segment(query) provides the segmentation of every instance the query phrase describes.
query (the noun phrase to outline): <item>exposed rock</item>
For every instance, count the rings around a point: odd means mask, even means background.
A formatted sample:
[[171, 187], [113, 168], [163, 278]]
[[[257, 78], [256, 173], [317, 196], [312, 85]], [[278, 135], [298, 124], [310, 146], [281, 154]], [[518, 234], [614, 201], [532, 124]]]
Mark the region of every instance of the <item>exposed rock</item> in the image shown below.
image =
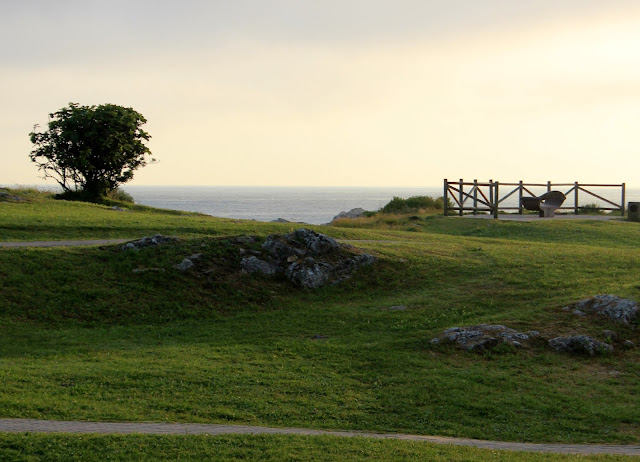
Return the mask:
[[271, 220], [271, 222], [278, 223], [290, 223], [290, 221], [283, 218], [276, 218], [278, 219]]
[[174, 269], [175, 268], [181, 271], [185, 271], [192, 267], [194, 264], [192, 260], [188, 258], [184, 258], [181, 263], [174, 265]]
[[128, 210], [117, 206], [114, 206], [110, 207], [110, 209], [115, 211], [122, 212], [127, 212]]
[[576, 310], [590, 314], [594, 314], [607, 317], [611, 319], [628, 325], [637, 319], [638, 313], [640, 307], [636, 301], [628, 299], [623, 299], [613, 295], [599, 295], [592, 298], [577, 302], [574, 306], [574, 314]]
[[633, 341], [629, 340], [625, 340], [623, 343], [623, 346], [628, 349], [634, 348], [635, 347], [635, 343]]
[[242, 271], [251, 274], [261, 274], [269, 276], [273, 276], [281, 272], [277, 266], [265, 261], [260, 259], [255, 256], [251, 256], [242, 259], [241, 263]]
[[403, 305], [399, 305], [395, 306], [392, 306], [387, 309], [392, 310], [400, 310], [398, 311], [406, 310], [407, 308], [407, 306]]
[[285, 271], [285, 276], [295, 285], [313, 289], [323, 286], [328, 281], [330, 274], [331, 266], [325, 263], [317, 263], [313, 258], [307, 258], [303, 263], [293, 262]]
[[291, 233], [283, 235], [269, 235], [262, 244], [262, 254], [243, 258], [240, 265], [245, 273], [258, 273], [270, 276], [282, 275], [297, 286], [313, 289], [320, 287], [328, 283], [337, 283], [349, 277], [358, 267], [375, 262], [375, 257], [368, 254], [353, 254], [350, 250], [357, 250], [353, 247], [341, 245], [332, 238], [305, 228], [301, 228]]
[[503, 343], [516, 347], [524, 347], [530, 339], [539, 335], [537, 331], [531, 331], [527, 333], [523, 333], [507, 327], [503, 325], [495, 325], [482, 324], [468, 327], [453, 327], [446, 330], [442, 335], [431, 340], [433, 344], [440, 343], [444, 341], [455, 343], [460, 347], [468, 351], [480, 352]]
[[613, 347], [607, 343], [601, 342], [591, 337], [584, 335], [576, 335], [578, 336], [566, 337], [557, 337], [549, 340], [549, 345], [555, 350], [559, 352], [563, 352], [587, 354], [593, 356], [596, 354], [601, 354], [613, 351]]
[[340, 219], [347, 218], [351, 219], [361, 217], [366, 212], [364, 209], [360, 208], [354, 208], [348, 211], [342, 211], [331, 220], [334, 221]]
[[164, 245], [173, 242], [178, 241], [178, 239], [174, 237], [169, 237], [158, 234], [151, 237], [145, 237], [135, 241], [130, 242], [126, 244], [121, 247], [122, 250], [139, 250], [143, 248], [150, 247], [154, 247]]
[[0, 191], [0, 201], [26, 201], [27, 199], [9, 194], [8, 192]]
[[606, 339], [609, 341], [617, 340], [618, 338], [618, 336], [616, 332], [612, 330], [605, 329], [602, 333], [605, 339]]

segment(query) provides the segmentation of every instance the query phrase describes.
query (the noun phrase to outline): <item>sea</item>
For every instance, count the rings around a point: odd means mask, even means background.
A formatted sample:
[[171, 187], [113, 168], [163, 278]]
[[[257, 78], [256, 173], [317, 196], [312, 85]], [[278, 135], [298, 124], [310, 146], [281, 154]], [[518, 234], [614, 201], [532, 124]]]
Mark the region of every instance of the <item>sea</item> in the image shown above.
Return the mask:
[[338, 213], [356, 208], [374, 211], [380, 209], [395, 196], [406, 198], [413, 196], [424, 195], [438, 197], [443, 195], [443, 186], [437, 187], [394, 188], [390, 187], [265, 187], [243, 186], [132, 186], [126, 185], [121, 188], [131, 195], [136, 203], [153, 207], [203, 213], [218, 217], [228, 218], [251, 219], [259, 221], [271, 221], [279, 219], [310, 224], [325, 224], [330, 222]]
[[[328, 224], [338, 213], [356, 208], [375, 211], [381, 208], [395, 196], [405, 198], [424, 195], [438, 197], [443, 195], [443, 186], [421, 187], [277, 187], [255, 186], [144, 186], [126, 185], [121, 188], [132, 195], [136, 203], [153, 207], [195, 212], [226, 218], [252, 219], [259, 221], [271, 221], [280, 219], [311, 224]], [[595, 193], [616, 203], [620, 202], [620, 188], [599, 189], [590, 187]], [[640, 189], [627, 188], [625, 201], [640, 201]], [[593, 203], [606, 205], [596, 198], [580, 192], [580, 205]], [[517, 202], [517, 194], [505, 201], [504, 206], [514, 206]], [[545, 192], [543, 188], [533, 193], [538, 194]]]

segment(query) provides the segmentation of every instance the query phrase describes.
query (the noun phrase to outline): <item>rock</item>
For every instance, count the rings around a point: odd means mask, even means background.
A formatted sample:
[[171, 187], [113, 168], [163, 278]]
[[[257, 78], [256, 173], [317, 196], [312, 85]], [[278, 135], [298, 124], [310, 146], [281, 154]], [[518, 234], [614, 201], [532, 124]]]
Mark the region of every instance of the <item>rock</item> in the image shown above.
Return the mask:
[[165, 272], [165, 269], [156, 267], [152, 267], [148, 268], [136, 268], [131, 271], [134, 273], [155, 272]]
[[296, 286], [312, 289], [320, 287], [329, 283], [338, 283], [349, 277], [358, 267], [371, 264], [376, 260], [374, 256], [367, 254], [353, 254], [357, 249], [339, 244], [332, 238], [305, 228], [301, 228], [291, 233], [283, 235], [269, 235], [262, 244], [262, 253], [258, 252], [256, 256], [244, 258], [241, 263], [244, 272], [265, 274], [269, 276], [282, 275]]
[[574, 315], [582, 317], [586, 316], [586, 313], [580, 310], [576, 309], [575, 308], [572, 312]]
[[260, 259], [255, 256], [251, 256], [242, 259], [241, 263], [242, 271], [249, 274], [262, 274], [268, 276], [273, 276], [281, 272], [278, 267], [270, 263]]
[[342, 211], [331, 220], [333, 221], [346, 218], [351, 219], [360, 217], [366, 213], [365, 209], [359, 208], [354, 208], [348, 211]]
[[290, 223], [290, 221], [282, 218], [278, 218], [274, 220], [271, 220], [271, 222], [278, 223]]
[[613, 351], [613, 347], [607, 343], [601, 342], [591, 337], [584, 335], [576, 335], [578, 336], [566, 337], [557, 337], [549, 340], [549, 344], [556, 352], [563, 352], [587, 354], [590, 356], [594, 356], [596, 354], [602, 354]]
[[618, 336], [616, 332], [612, 330], [605, 329], [602, 333], [605, 339], [610, 342], [611, 341], [617, 340]]
[[152, 237], [145, 237], [135, 241], [130, 242], [126, 244], [121, 247], [122, 250], [139, 250], [143, 248], [159, 246], [167, 244], [171, 242], [179, 241], [174, 237], [169, 237], [158, 234]]
[[623, 299], [613, 295], [599, 295], [592, 298], [580, 301], [574, 305], [574, 309], [587, 313], [608, 317], [608, 318], [628, 325], [637, 319], [638, 313], [640, 307], [636, 301], [628, 299]]
[[629, 340], [625, 340], [623, 343], [623, 345], [626, 349], [630, 349], [635, 347], [635, 343], [633, 341]]
[[481, 324], [468, 327], [453, 327], [445, 330], [442, 335], [431, 340], [431, 343], [436, 344], [445, 341], [457, 344], [457, 346], [468, 351], [480, 352], [503, 343], [519, 348], [526, 346], [526, 342], [536, 335], [526, 334], [507, 327], [503, 325], [495, 325]]
[[302, 264], [295, 262], [290, 265], [285, 271], [285, 275], [294, 285], [312, 289], [320, 287], [328, 281], [330, 266], [325, 264], [319, 264], [314, 261], [308, 262], [306, 261]]
[[9, 194], [8, 192], [0, 191], [0, 201], [26, 201], [27, 199]]
[[188, 258], [184, 258], [181, 263], [174, 265], [174, 269], [175, 268], [181, 271], [185, 271], [192, 267], [194, 264], [192, 260]]
[[115, 211], [122, 212], [127, 212], [128, 210], [117, 206], [114, 206], [110, 207], [110, 209]]
[[408, 309], [407, 308], [407, 306], [402, 305], [398, 305], [396, 306], [392, 306], [387, 309], [392, 310], [400, 310], [400, 311]]
[[327, 340], [329, 337], [325, 335], [315, 334], [317, 335], [312, 336], [311, 338], [314, 340]]

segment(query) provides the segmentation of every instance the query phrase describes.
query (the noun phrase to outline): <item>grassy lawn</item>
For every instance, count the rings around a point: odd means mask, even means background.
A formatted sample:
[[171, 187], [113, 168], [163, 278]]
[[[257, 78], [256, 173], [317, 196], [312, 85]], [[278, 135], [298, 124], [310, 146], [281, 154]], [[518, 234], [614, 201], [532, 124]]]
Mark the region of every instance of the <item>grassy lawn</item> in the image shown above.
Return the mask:
[[[314, 291], [295, 289], [286, 283], [238, 274], [238, 249], [220, 236], [288, 232], [294, 225], [223, 219], [142, 208], [120, 213], [103, 206], [55, 201], [38, 196], [29, 202], [0, 202], [0, 240], [25, 240], [136, 237], [158, 233], [181, 236], [175, 245], [124, 253], [117, 246], [84, 248], [0, 249], [0, 417], [101, 420], [235, 423], [316, 428], [390, 431], [511, 441], [639, 443], [640, 428], [640, 347], [624, 350], [620, 341], [628, 339], [640, 345], [638, 330], [591, 317], [577, 317], [561, 308], [582, 298], [607, 293], [640, 300], [640, 229], [636, 223], [564, 221], [513, 223], [438, 217], [421, 219], [415, 230], [314, 227], [338, 238], [390, 241], [358, 243], [380, 259], [345, 283]], [[192, 438], [197, 451], [236, 450], [238, 445], [256, 448], [307, 447], [311, 458], [332, 460], [322, 447], [342, 447], [356, 461], [363, 453], [382, 458], [397, 445], [411, 458], [454, 460], [503, 460], [500, 453], [477, 456], [469, 449], [442, 449], [403, 442], [331, 441], [277, 437]], [[445, 328], [483, 323], [501, 323], [519, 330], [539, 330], [543, 337], [528, 350], [501, 349], [480, 355], [428, 343]], [[171, 438], [133, 437], [38, 437], [2, 436], [0, 449], [17, 445], [36, 451], [90, 441], [96, 448], [177, 445]], [[602, 329], [613, 329], [620, 335], [613, 354], [594, 358], [555, 353], [546, 346], [546, 338], [583, 332], [604, 341]], [[195, 252], [204, 253], [195, 268], [181, 273], [172, 266]], [[407, 310], [388, 310], [393, 305], [406, 305]]]

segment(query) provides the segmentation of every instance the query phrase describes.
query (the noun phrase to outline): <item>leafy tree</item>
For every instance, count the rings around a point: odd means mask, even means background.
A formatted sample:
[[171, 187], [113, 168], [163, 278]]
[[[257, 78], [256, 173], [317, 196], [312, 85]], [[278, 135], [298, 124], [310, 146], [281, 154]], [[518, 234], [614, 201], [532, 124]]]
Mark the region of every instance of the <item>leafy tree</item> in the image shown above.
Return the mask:
[[30, 134], [30, 140], [35, 146], [29, 156], [44, 174], [44, 178], [52, 178], [62, 187], [65, 193], [80, 192], [86, 199], [93, 200], [98, 199], [114, 189], [119, 185], [132, 179], [135, 170], [147, 164], [147, 156], [152, 153], [143, 143], [151, 138], [149, 134], [140, 128], [147, 120], [133, 109], [110, 104], [95, 106], [80, 106], [76, 103], [70, 103], [69, 106], [49, 115], [48, 130], [41, 133], [36, 133], [37, 125]]

